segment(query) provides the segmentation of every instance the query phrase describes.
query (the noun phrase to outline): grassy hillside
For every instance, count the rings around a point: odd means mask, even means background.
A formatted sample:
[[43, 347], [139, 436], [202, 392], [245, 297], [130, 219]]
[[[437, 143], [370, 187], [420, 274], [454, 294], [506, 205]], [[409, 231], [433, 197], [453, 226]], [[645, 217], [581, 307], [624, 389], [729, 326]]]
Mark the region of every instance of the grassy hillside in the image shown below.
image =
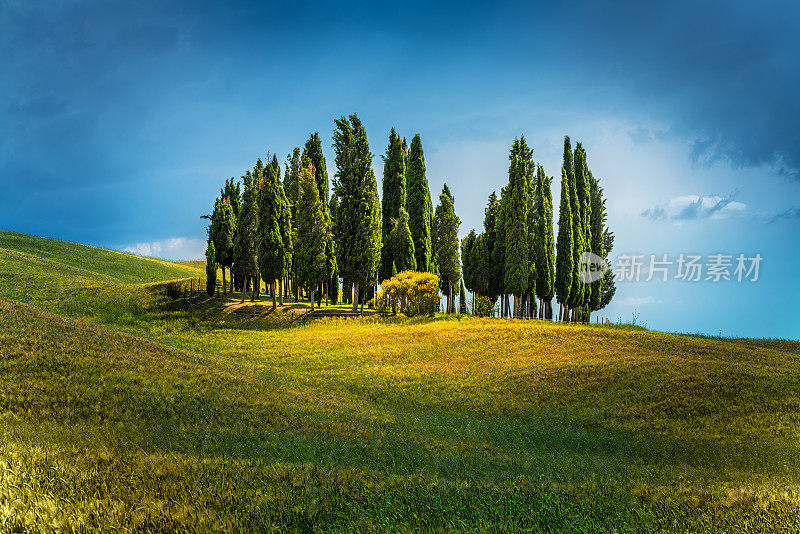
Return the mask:
[[[204, 271], [192, 265], [185, 265], [149, 258], [145, 258], [100, 248], [52, 239], [47, 239], [11, 232], [0, 231], [0, 266], [5, 264], [6, 257], [12, 250], [15, 256], [34, 261], [37, 267], [47, 270], [73, 268], [75, 274], [82, 277], [88, 275], [99, 280], [133, 283], [155, 282], [202, 275]], [[3, 278], [11, 276], [8, 269], [4, 269], [0, 274]], [[44, 268], [45, 263], [50, 266]]]
[[291, 530], [530, 530], [535, 531], [780, 532], [800, 530], [800, 343], [740, 340], [736, 341], [661, 334], [644, 330], [492, 319], [328, 320], [291, 328], [278, 318], [257, 319], [213, 315], [170, 301], [157, 284], [97, 284], [98, 278], [64, 262], [35, 264], [40, 277], [27, 278], [36, 255], [20, 256], [5, 252], [0, 294], [29, 304], [0, 299], [0, 477], [0, 530], [48, 526], [92, 530]]

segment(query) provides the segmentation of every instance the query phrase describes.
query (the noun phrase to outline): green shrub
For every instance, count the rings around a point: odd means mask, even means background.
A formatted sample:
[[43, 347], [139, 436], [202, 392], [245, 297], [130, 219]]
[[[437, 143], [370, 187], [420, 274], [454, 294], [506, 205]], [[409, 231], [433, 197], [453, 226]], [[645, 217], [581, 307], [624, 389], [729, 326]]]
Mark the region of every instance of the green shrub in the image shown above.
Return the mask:
[[494, 315], [494, 304], [491, 298], [487, 296], [481, 296], [476, 299], [475, 310], [476, 315], [480, 317], [490, 317]]

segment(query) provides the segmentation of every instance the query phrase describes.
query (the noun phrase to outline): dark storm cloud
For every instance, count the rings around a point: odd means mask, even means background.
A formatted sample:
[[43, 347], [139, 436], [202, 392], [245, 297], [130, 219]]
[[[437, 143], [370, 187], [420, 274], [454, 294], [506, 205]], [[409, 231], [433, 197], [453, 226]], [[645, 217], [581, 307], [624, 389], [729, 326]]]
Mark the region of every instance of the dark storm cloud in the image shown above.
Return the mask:
[[[588, 77], [655, 116], [672, 123], [673, 131], [689, 140], [692, 160], [700, 166], [723, 162], [735, 167], [769, 165], [779, 174], [793, 180], [800, 178], [800, 99], [796, 98], [800, 85], [800, 5], [790, 1], [757, 3], [720, 1], [708, 2], [684, 2], [645, 3], [637, 2], [591, 3], [575, 10], [575, 23], [569, 37], [575, 40], [584, 58], [580, 64], [592, 74]], [[634, 136], [640, 140], [645, 132], [635, 132]]]

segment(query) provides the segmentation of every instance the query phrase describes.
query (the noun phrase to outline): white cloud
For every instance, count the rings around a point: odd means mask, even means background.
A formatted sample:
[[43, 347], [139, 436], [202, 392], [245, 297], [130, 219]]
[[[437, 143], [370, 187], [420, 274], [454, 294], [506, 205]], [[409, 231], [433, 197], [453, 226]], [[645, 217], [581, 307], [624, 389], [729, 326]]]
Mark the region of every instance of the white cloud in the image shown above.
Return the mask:
[[664, 219], [681, 221], [686, 220], [711, 219], [720, 219], [745, 212], [747, 208], [746, 204], [733, 200], [734, 193], [727, 198], [717, 195], [685, 195], [672, 198], [668, 202], [646, 210], [641, 214], [645, 217], [656, 220]]
[[121, 251], [141, 256], [159, 258], [169, 260], [192, 260], [203, 259], [206, 248], [206, 241], [201, 239], [181, 237], [175, 237], [162, 240], [137, 243], [124, 247]]

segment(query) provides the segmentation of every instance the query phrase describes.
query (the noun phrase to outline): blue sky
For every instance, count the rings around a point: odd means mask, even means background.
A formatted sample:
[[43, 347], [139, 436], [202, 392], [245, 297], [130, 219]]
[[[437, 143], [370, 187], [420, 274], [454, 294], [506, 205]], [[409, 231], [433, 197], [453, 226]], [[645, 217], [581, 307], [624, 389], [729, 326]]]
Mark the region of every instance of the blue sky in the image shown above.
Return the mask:
[[584, 143], [593, 174], [601, 180], [608, 198], [609, 224], [617, 235], [615, 253], [656, 254], [762, 254], [758, 282], [695, 283], [676, 280], [620, 283], [615, 301], [601, 316], [629, 321], [634, 313], [652, 329], [730, 335], [800, 338], [798, 231], [800, 227], [800, 74], [800, 9], [796, 2], [672, 2], [655, 5], [639, 2], [574, 2], [555, 5], [498, 1], [482, 4], [421, 2], [385, 3], [150, 2], [0, 0], [0, 228], [175, 258], [199, 256], [206, 230], [199, 214], [207, 213], [225, 177], [239, 176], [270, 150], [282, 159], [314, 130], [320, 132], [330, 163], [333, 118], [357, 111], [366, 125], [379, 177], [390, 127], [409, 137], [421, 132], [433, 197], [446, 181], [455, 195], [462, 234], [481, 227], [486, 196], [507, 182], [507, 151], [513, 138], [524, 133], [548, 175], [559, 176], [563, 135]]

